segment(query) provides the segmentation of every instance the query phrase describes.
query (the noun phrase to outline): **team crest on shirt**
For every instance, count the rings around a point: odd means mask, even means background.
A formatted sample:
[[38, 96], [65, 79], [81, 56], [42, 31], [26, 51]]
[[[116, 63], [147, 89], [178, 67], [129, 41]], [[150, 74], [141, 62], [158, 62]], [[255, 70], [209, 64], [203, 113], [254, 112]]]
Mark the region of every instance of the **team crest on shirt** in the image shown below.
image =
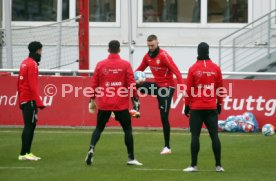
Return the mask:
[[156, 61], [157, 64], [160, 64], [160, 60], [158, 58]]
[[201, 77], [202, 75], [202, 71], [196, 71], [196, 75], [197, 77]]

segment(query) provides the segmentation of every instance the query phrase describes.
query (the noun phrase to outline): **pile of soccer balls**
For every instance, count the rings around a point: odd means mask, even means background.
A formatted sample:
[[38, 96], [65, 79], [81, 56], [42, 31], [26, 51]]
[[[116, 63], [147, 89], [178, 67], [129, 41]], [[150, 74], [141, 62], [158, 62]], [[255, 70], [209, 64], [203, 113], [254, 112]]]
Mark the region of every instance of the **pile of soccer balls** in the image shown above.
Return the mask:
[[255, 117], [252, 113], [248, 112], [247, 112], [242, 115], [234, 116], [229, 116], [225, 121], [221, 121], [223, 120], [218, 121], [218, 125], [219, 131], [236, 132], [257, 132], [258, 130], [258, 123]]
[[[218, 127], [219, 131], [236, 132], [258, 132], [258, 123], [255, 117], [252, 113], [248, 112], [247, 112], [242, 115], [234, 116], [229, 116], [225, 121], [221, 120], [218, 121]], [[265, 124], [262, 128], [262, 134], [265, 136], [270, 136], [274, 135], [275, 131], [274, 126], [271, 124]]]

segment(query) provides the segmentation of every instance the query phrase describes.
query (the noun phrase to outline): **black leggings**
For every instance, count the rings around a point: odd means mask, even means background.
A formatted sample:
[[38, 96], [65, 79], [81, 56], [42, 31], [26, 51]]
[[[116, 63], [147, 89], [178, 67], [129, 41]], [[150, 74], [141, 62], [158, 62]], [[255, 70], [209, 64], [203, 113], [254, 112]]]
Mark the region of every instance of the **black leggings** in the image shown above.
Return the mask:
[[[119, 122], [123, 129], [125, 136], [124, 135], [125, 144], [127, 148], [128, 156], [129, 159], [132, 160], [134, 159], [134, 148], [133, 139], [131, 122], [131, 118], [128, 110], [123, 110], [121, 111], [113, 111], [115, 115], [115, 119]], [[91, 138], [90, 147], [94, 149], [94, 148], [99, 140], [102, 132], [104, 129], [110, 117], [112, 111], [109, 111], [99, 110], [97, 116], [97, 123], [96, 128], [93, 133]]]
[[201, 131], [202, 125], [204, 122], [209, 132], [210, 137], [212, 141], [212, 147], [215, 158], [216, 164], [216, 166], [221, 166], [221, 144], [218, 135], [218, 115], [217, 110], [191, 110], [190, 119], [190, 130], [192, 135], [191, 142], [191, 159], [192, 157], [191, 163], [192, 161], [191, 166], [196, 166], [197, 164], [197, 159], [200, 148], [200, 147], [199, 139]]
[[20, 155], [24, 155], [30, 153], [31, 153], [31, 147], [33, 139], [34, 133], [35, 127], [36, 129], [37, 115], [37, 110], [35, 101], [30, 101], [26, 103], [25, 103], [20, 106], [22, 110], [24, 121], [24, 127], [21, 138], [22, 140], [22, 144], [21, 151]]
[[137, 83], [137, 88], [141, 93], [146, 94], [157, 96], [158, 103], [159, 107], [161, 120], [162, 122], [164, 139], [165, 141], [165, 147], [171, 148], [170, 147], [170, 131], [169, 114], [171, 102], [175, 89], [171, 87], [159, 87], [154, 83], [150, 82], [146, 82], [141, 85], [138, 85]]

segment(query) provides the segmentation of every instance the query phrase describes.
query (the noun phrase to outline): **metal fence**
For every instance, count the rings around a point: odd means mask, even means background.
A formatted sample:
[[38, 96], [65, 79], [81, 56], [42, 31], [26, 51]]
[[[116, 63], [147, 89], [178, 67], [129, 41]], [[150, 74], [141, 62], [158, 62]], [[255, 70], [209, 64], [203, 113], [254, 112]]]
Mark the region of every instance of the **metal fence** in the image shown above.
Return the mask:
[[[54, 70], [44, 69], [40, 69], [39, 72], [40, 74], [55, 75], [59, 75], [63, 74], [68, 75], [75, 76], [83, 74], [93, 75], [94, 71], [92, 70]], [[229, 72], [225, 71], [221, 73], [224, 75], [222, 76], [272, 76], [276, 78], [276, 72]], [[19, 69], [0, 69], [0, 73], [8, 73], [17, 74], [19, 71]], [[146, 74], [148, 78], [152, 78], [153, 76], [151, 72], [149, 71], [145, 71]], [[187, 76], [188, 72], [186, 71], [181, 71], [182, 76], [185, 77]]]
[[239, 71], [243, 69], [247, 66], [254, 63], [259, 60], [266, 57], [270, 59], [271, 53], [276, 52], [276, 10], [274, 10], [269, 13], [263, 16], [251, 23], [238, 30], [223, 38], [219, 42], [219, 65], [223, 71]]

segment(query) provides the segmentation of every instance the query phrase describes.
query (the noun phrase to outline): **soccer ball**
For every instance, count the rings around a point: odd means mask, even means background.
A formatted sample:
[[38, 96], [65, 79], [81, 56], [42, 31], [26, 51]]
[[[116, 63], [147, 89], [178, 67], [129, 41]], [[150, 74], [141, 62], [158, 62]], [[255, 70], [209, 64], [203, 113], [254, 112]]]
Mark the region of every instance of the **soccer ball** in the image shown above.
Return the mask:
[[249, 112], [245, 112], [242, 116], [245, 122], [254, 126], [254, 132], [257, 132], [258, 130], [258, 123], [256, 119], [256, 118], [253, 113]]
[[244, 130], [243, 126], [247, 123], [243, 122], [236, 122], [238, 126], [238, 131], [244, 131]]
[[219, 120], [218, 123], [218, 131], [224, 131], [225, 129], [225, 121], [221, 120]]
[[244, 116], [239, 115], [235, 117], [235, 121], [238, 122], [245, 122], [245, 121], [243, 117]]
[[140, 71], [136, 71], [134, 74], [134, 77], [137, 84], [141, 84], [141, 83], [145, 82], [146, 78], [146, 74], [144, 72]]
[[244, 120], [247, 121], [251, 121], [255, 120], [255, 116], [250, 112], [246, 112], [242, 115]]
[[274, 134], [275, 133], [274, 130], [274, 126], [271, 124], [265, 124], [262, 128], [262, 134], [265, 136], [270, 136]]
[[226, 123], [227, 122], [235, 121], [236, 120], [236, 116], [230, 116], [226, 119]]
[[243, 126], [245, 123], [245, 119], [244, 121], [243, 116], [239, 115], [237, 116], [236, 116], [234, 121], [237, 123], [237, 131], [245, 131], [243, 130]]
[[228, 121], [230, 122], [226, 122], [225, 126], [225, 130], [230, 132], [234, 132], [238, 131], [238, 126], [237, 122], [233, 121]]
[[245, 123], [244, 125], [243, 123], [242, 130], [245, 132], [253, 132], [254, 130], [254, 126], [251, 124]]

